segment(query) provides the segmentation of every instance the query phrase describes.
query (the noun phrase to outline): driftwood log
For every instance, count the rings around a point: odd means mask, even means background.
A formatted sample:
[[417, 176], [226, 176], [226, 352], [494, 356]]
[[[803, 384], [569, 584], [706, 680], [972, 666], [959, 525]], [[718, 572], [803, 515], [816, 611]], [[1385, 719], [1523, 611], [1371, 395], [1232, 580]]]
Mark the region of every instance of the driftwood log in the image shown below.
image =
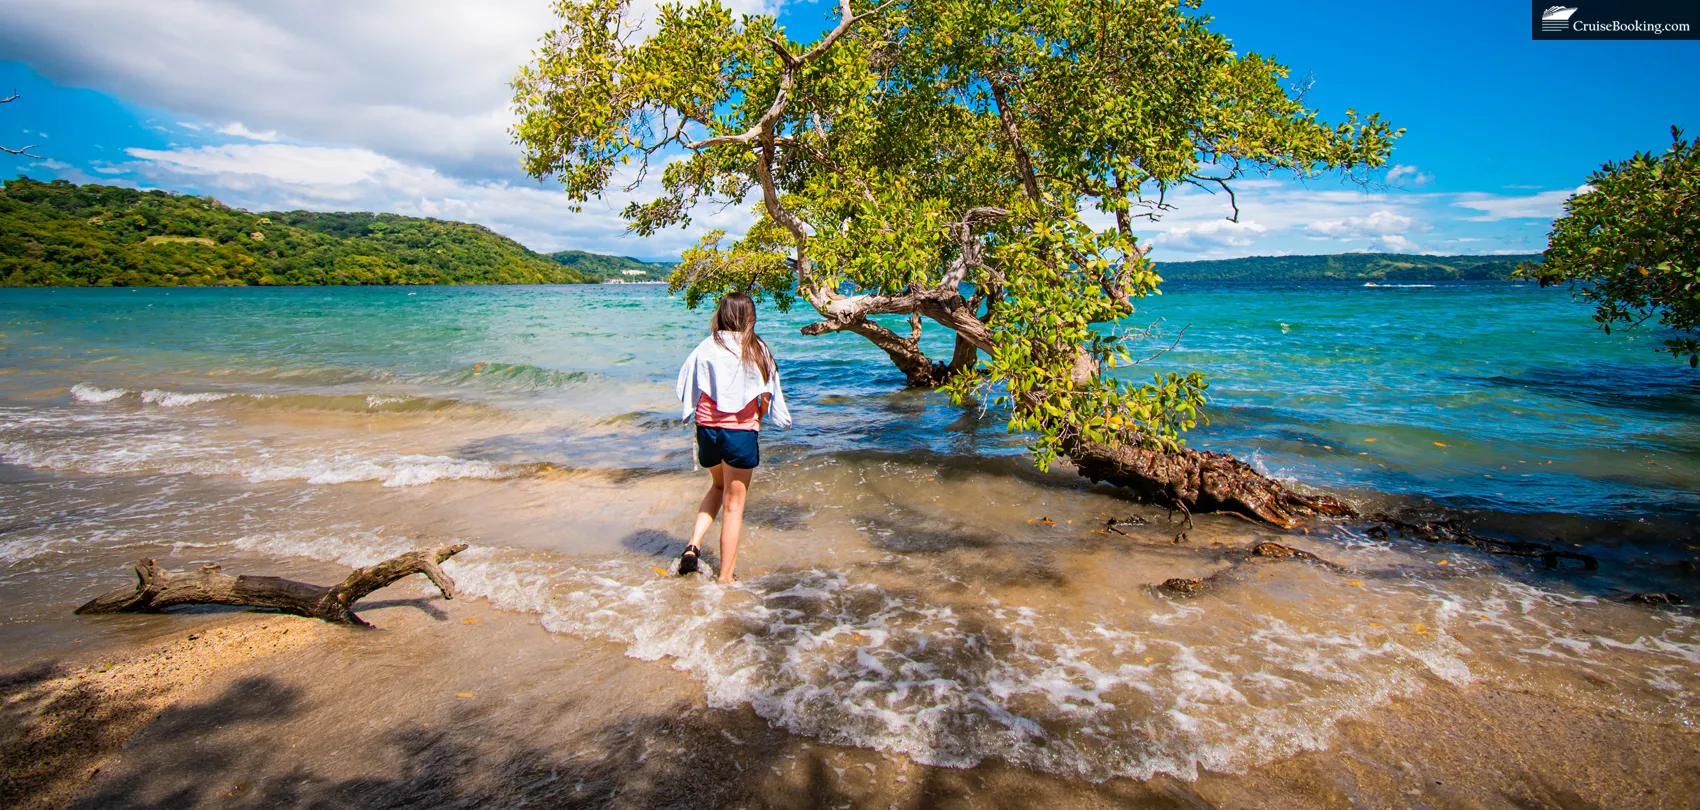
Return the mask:
[[261, 608], [342, 624], [371, 626], [353, 612], [354, 603], [376, 591], [413, 574], [425, 574], [447, 600], [455, 597], [454, 581], [438, 566], [466, 548], [466, 544], [448, 544], [429, 550], [415, 550], [374, 565], [358, 568], [337, 585], [321, 586], [275, 577], [223, 574], [218, 564], [207, 565], [192, 574], [163, 571], [153, 559], [141, 560], [133, 567], [137, 580], [133, 588], [111, 591], [77, 608], [76, 614], [155, 613], [179, 605], [212, 604]]

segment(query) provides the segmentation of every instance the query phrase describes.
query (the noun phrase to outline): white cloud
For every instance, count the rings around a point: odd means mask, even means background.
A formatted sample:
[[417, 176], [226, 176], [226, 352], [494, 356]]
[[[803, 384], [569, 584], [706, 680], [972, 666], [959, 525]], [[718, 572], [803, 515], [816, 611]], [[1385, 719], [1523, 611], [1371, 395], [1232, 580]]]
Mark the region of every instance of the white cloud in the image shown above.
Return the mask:
[[628, 236], [618, 212], [628, 201], [654, 196], [657, 172], [632, 194], [610, 193], [605, 200], [585, 205], [583, 212], [573, 212], [567, 195], [552, 188], [523, 181], [460, 179], [366, 149], [280, 144], [231, 144], [166, 150], [127, 149], [136, 160], [121, 166], [128, 173], [167, 188], [193, 187], [212, 194], [225, 203], [246, 209], [367, 210], [481, 223], [538, 251], [573, 249], [671, 259], [713, 227], [741, 234], [753, 219], [746, 205], [719, 210], [706, 206], [689, 229], [667, 231], [645, 240]]
[[1357, 216], [1334, 220], [1327, 220], [1310, 223], [1304, 230], [1313, 234], [1341, 238], [1356, 238], [1379, 237], [1406, 233], [1419, 225], [1417, 220], [1382, 208], [1362, 217]]
[[251, 131], [239, 122], [233, 122], [225, 126], [217, 128], [218, 133], [249, 140], [265, 142], [274, 142], [280, 139], [276, 130], [270, 130], [259, 132]]
[[1573, 190], [1553, 190], [1530, 195], [1499, 195], [1483, 192], [1460, 193], [1452, 203], [1456, 206], [1484, 212], [1476, 216], [1464, 217], [1465, 221], [1486, 222], [1523, 218], [1552, 220], [1561, 215], [1564, 202], [1574, 195], [1592, 190], [1585, 185]]
[[1417, 245], [1405, 236], [1398, 234], [1388, 234], [1376, 238], [1372, 243], [1373, 249], [1380, 252], [1407, 253], [1417, 253], [1421, 252]]
[[1391, 186], [1398, 186], [1402, 181], [1414, 186], [1426, 184], [1432, 180], [1432, 176], [1422, 172], [1415, 166], [1400, 164], [1392, 167], [1388, 170], [1385, 182]]
[[1267, 228], [1258, 223], [1247, 220], [1236, 222], [1224, 219], [1217, 219], [1186, 226], [1169, 229], [1156, 239], [1157, 246], [1166, 250], [1185, 252], [1209, 252], [1223, 248], [1244, 248], [1253, 245], [1257, 237], [1267, 232]]
[[[270, 133], [295, 142], [356, 146], [459, 177], [519, 179], [518, 152], [505, 132], [511, 122], [509, 78], [527, 61], [538, 38], [558, 25], [547, 0], [294, 0], [265, 3], [217, 0], [8, 0], [0, 5], [0, 51], [59, 83], [86, 86], [201, 121], [240, 121], [247, 133]], [[733, 13], [763, 10], [771, 0], [732, 0]]]

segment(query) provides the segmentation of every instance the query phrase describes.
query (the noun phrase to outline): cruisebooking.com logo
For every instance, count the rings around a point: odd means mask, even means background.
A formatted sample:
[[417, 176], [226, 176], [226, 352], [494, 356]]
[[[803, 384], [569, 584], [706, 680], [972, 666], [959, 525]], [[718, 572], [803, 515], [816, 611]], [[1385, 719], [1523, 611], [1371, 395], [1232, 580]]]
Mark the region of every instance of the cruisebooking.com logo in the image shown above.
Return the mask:
[[1700, 4], [1675, 0], [1643, 0], [1584, 6], [1546, 5], [1538, 0], [1532, 3], [1533, 21], [1532, 38], [1554, 40], [1567, 39], [1698, 39], [1695, 23], [1700, 16]]

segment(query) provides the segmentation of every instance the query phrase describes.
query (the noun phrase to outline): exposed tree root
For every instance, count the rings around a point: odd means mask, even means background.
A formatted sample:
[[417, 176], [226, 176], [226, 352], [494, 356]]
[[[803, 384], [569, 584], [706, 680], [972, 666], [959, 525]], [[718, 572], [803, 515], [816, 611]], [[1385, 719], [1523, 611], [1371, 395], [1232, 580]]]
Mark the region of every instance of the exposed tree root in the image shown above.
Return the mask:
[[1623, 601], [1657, 607], [1670, 607], [1686, 605], [1686, 600], [1681, 596], [1674, 593], [1632, 593]]
[[1127, 489], [1140, 499], [1187, 512], [1227, 512], [1281, 528], [1291, 528], [1312, 517], [1356, 517], [1356, 512], [1344, 503], [1326, 495], [1304, 496], [1261, 474], [1242, 461], [1227, 454], [1187, 449], [1168, 451], [1151, 449], [1128, 443], [1113, 447], [1085, 440], [1075, 440], [1066, 449], [1083, 477]]
[[1321, 558], [1311, 553], [1272, 542], [1263, 542], [1246, 549], [1229, 552], [1226, 557], [1235, 563], [1229, 567], [1204, 578], [1172, 578], [1154, 587], [1156, 591], [1174, 596], [1188, 597], [1197, 595], [1219, 584], [1228, 578], [1247, 561], [1255, 558], [1299, 560], [1322, 566], [1334, 571], [1344, 571], [1344, 567]]
[[226, 575], [217, 564], [206, 565], [194, 573], [175, 573], [162, 570], [153, 559], [142, 560], [134, 566], [137, 581], [133, 588], [116, 590], [96, 598], [76, 609], [77, 614], [153, 613], [178, 605], [215, 604], [264, 608], [334, 623], [371, 626], [352, 611], [354, 603], [375, 591], [416, 573], [426, 575], [446, 599], [453, 599], [455, 586], [451, 578], [439, 568], [440, 564], [469, 546], [455, 543], [430, 550], [411, 551], [375, 565], [355, 569], [345, 580], [333, 586], [319, 586], [275, 577]]
[[1368, 530], [1369, 535], [1386, 538], [1391, 532], [1424, 540], [1430, 543], [1451, 543], [1469, 546], [1494, 554], [1540, 559], [1547, 568], [1559, 569], [1563, 560], [1573, 560], [1581, 563], [1584, 570], [1593, 571], [1598, 570], [1598, 560], [1590, 555], [1557, 549], [1542, 543], [1507, 540], [1479, 535], [1469, 532], [1456, 518], [1416, 518], [1405, 520], [1385, 514], [1377, 514], [1370, 519], [1376, 524]]

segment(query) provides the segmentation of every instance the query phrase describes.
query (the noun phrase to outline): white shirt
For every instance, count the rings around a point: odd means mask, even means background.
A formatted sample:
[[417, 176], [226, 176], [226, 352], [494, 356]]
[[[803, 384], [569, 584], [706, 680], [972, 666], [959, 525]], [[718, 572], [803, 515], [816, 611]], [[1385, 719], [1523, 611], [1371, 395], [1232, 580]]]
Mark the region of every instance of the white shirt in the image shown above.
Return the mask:
[[781, 389], [778, 371], [773, 369], [765, 382], [759, 368], [743, 362], [741, 355], [741, 334], [733, 331], [723, 331], [702, 341], [685, 360], [680, 370], [675, 391], [682, 404], [681, 419], [686, 422], [693, 421], [699, 396], [706, 394], [721, 412], [735, 413], [763, 394], [772, 395], [768, 415], [779, 428], [786, 428], [793, 424]]

